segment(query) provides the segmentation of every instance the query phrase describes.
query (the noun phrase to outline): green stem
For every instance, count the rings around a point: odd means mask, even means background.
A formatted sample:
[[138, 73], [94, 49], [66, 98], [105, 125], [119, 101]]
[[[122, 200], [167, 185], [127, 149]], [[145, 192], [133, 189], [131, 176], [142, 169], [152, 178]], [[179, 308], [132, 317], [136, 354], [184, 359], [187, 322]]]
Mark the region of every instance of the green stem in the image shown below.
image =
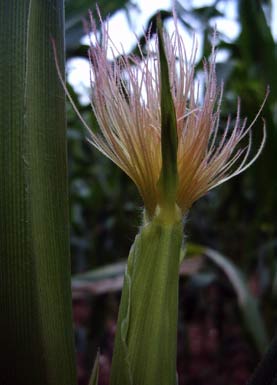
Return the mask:
[[64, 94], [57, 76], [51, 43], [51, 36], [55, 40], [61, 64], [64, 60], [64, 28], [63, 0], [1, 0], [0, 5], [0, 171], [1, 178], [0, 189], [0, 337], [1, 360], [0, 385], [72, 385], [76, 383], [71, 307], [68, 203], [67, 186], [65, 104]]
[[143, 226], [132, 247], [128, 260], [120, 308], [112, 367], [111, 385], [176, 385], [176, 367], [178, 300], [179, 262], [183, 236], [180, 215], [176, 212], [174, 221], [166, 221], [161, 212], [149, 223]]

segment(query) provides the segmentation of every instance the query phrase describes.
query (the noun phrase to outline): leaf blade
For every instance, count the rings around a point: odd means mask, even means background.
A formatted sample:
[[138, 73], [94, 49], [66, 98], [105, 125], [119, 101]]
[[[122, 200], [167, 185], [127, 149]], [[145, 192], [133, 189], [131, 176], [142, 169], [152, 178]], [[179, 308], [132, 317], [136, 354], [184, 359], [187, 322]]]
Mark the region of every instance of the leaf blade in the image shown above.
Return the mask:
[[54, 38], [59, 49], [60, 62], [64, 63], [63, 30], [64, 20], [62, 0], [52, 0], [45, 2], [35, 0], [20, 2], [13, 0], [0, 2], [0, 57], [0, 167], [2, 179], [0, 186], [0, 257], [0, 306], [1, 316], [0, 345], [5, 351], [1, 354], [3, 369], [0, 373], [0, 383], [11, 385], [36, 384], [59, 385], [75, 385], [76, 377], [71, 308], [68, 203], [66, 173], [65, 106], [65, 98], [56, 73], [50, 37]]

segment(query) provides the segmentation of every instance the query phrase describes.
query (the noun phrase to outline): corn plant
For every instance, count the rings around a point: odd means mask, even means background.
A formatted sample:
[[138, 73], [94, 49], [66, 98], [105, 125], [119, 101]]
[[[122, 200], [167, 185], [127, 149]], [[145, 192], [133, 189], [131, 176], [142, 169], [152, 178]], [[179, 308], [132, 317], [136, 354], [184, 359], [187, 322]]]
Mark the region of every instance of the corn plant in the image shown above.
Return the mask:
[[[129, 254], [120, 306], [111, 377], [111, 385], [159, 385], [177, 384], [176, 368], [178, 299], [178, 283], [179, 265], [185, 253], [185, 244], [183, 234], [183, 223], [193, 203], [211, 189], [246, 170], [259, 156], [265, 141], [265, 125], [263, 129], [263, 140], [256, 154], [250, 158], [252, 148], [251, 133], [253, 123], [247, 126], [245, 120], [241, 122], [239, 102], [235, 123], [232, 128], [229, 120], [221, 136], [219, 127], [220, 109], [223, 89], [216, 85], [215, 61], [216, 55], [213, 47], [210, 60], [204, 64], [205, 92], [201, 106], [199, 94], [194, 78], [196, 48], [189, 57], [175, 21], [175, 33], [170, 37], [163, 32], [160, 21], [154, 45], [147, 41], [147, 53], [140, 51], [141, 58], [123, 55], [118, 58], [106, 23], [102, 21], [100, 38], [97, 32], [94, 21], [91, 16], [93, 38], [89, 52], [93, 93], [92, 106], [101, 130], [98, 134], [89, 129], [92, 144], [125, 171], [137, 186], [145, 206], [143, 223]], [[110, 46], [114, 55], [113, 64], [107, 60], [107, 53]], [[249, 140], [244, 149], [239, 148], [239, 144], [249, 135]]]

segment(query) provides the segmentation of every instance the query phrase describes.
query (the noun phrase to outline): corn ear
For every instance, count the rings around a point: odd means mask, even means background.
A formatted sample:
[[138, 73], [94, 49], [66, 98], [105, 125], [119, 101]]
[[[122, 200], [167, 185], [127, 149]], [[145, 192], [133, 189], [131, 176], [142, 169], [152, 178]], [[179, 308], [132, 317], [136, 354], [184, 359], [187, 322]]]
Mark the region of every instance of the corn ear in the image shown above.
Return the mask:
[[157, 214], [150, 223], [144, 225], [137, 236], [131, 249], [126, 270], [123, 290], [120, 308], [112, 367], [111, 385], [172, 385], [176, 384], [176, 348], [178, 305], [178, 285], [179, 263], [182, 240], [182, 228], [181, 217], [176, 209], [176, 219], [171, 223], [164, 223], [162, 213]]
[[178, 179], [177, 170], [177, 149], [178, 145], [177, 134], [176, 115], [172, 97], [169, 76], [169, 70], [164, 46], [163, 33], [160, 20], [158, 20], [158, 29], [161, 87], [160, 103], [161, 109], [161, 144], [162, 164], [158, 187], [160, 198], [160, 207], [156, 207], [156, 212], [149, 222], [145, 223], [138, 234], [132, 247], [128, 259], [120, 307], [112, 366], [111, 385], [176, 385], [176, 370], [178, 299], [179, 266], [183, 235], [182, 231], [181, 212], [175, 203]]

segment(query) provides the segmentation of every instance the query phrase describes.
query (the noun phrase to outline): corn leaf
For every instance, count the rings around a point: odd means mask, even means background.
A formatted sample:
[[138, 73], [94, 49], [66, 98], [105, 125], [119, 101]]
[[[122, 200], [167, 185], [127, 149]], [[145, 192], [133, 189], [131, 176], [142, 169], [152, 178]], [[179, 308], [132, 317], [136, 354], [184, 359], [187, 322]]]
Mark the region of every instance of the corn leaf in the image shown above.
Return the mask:
[[42, 385], [76, 385], [71, 309], [68, 203], [66, 172], [65, 101], [63, 92], [57, 76], [51, 43], [51, 37], [55, 39], [60, 63], [64, 61], [63, 33], [64, 19], [63, 0], [1, 0], [0, 5], [0, 219], [0, 338], [1, 359], [0, 384], [11, 385], [37, 384]]
[[77, 274], [72, 277], [72, 283], [85, 282], [96, 282], [105, 279], [115, 278], [119, 276], [123, 276], [125, 271], [126, 264], [126, 260], [122, 262], [118, 262], [111, 264], [99, 267], [84, 273]]
[[99, 372], [99, 352], [97, 352], [97, 353], [93, 368], [89, 383], [89, 385], [96, 385], [98, 384]]
[[247, 385], [277, 385], [277, 372], [276, 368], [277, 352], [277, 336], [275, 336], [271, 342], [264, 356], [250, 379], [247, 383]]
[[212, 249], [193, 244], [189, 244], [187, 251], [187, 255], [196, 254], [203, 254], [225, 273], [237, 294], [238, 302], [245, 324], [245, 326], [252, 338], [258, 350], [262, 355], [264, 353], [268, 345], [269, 341], [265, 325], [260, 313], [257, 301], [251, 293], [247, 285], [246, 280], [242, 273], [227, 257]]

